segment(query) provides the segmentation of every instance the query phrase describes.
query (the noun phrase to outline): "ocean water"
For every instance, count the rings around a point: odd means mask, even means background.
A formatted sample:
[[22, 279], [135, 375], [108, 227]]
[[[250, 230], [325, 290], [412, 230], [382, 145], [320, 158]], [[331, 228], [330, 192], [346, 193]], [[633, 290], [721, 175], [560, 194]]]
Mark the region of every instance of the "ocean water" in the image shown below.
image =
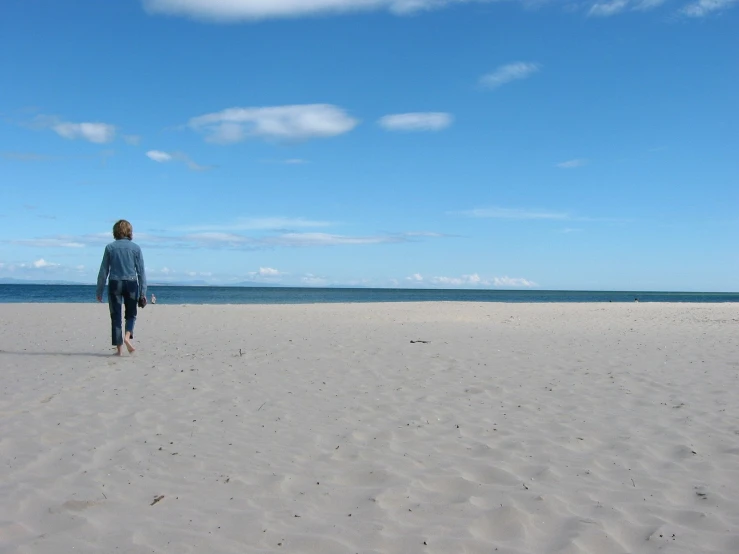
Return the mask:
[[[149, 286], [149, 296], [154, 292], [158, 304], [289, 304], [324, 303], [411, 302], [438, 301], [534, 303], [569, 302], [634, 302], [637, 297], [640, 302], [672, 302], [705, 303], [739, 302], [739, 293], [664, 292], [642, 291], [593, 291], [489, 290], [387, 289], [231, 287]], [[80, 303], [95, 302], [95, 285], [41, 285], [7, 284], [0, 286], [0, 303]]]

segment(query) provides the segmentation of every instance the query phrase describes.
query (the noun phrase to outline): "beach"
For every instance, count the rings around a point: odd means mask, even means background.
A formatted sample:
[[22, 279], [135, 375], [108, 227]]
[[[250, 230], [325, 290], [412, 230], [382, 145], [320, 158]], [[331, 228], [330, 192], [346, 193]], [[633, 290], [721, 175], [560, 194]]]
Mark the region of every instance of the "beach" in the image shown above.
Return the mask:
[[546, 304], [428, 302], [424, 303], [182, 306], [151, 305], [140, 311], [133, 355], [112, 356], [107, 306], [95, 304], [0, 304], [0, 553], [224, 553], [311, 552], [327, 554], [442, 553], [506, 554], [737, 553], [739, 542], [739, 304], [618, 303]]

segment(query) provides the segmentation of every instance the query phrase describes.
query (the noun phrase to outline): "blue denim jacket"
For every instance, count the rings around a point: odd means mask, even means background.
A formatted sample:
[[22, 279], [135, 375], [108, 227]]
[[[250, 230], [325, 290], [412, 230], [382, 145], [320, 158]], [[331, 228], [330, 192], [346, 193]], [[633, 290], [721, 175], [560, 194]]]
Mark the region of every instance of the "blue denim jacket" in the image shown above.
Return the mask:
[[106, 279], [139, 281], [139, 296], [145, 296], [147, 287], [144, 262], [140, 247], [129, 239], [125, 238], [116, 240], [106, 246], [97, 280], [97, 296], [101, 298]]

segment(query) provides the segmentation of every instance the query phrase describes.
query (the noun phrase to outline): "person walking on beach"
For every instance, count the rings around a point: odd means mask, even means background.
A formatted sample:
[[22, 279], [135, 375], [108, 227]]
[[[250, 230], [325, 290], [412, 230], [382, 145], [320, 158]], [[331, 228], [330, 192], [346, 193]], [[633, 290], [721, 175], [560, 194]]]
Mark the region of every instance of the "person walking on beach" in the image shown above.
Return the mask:
[[[103, 287], [108, 279], [108, 300], [110, 313], [112, 346], [116, 347], [118, 356], [122, 356], [122, 347], [124, 343], [129, 353], [133, 353], [135, 349], [132, 342], [137, 308], [146, 306], [146, 279], [144, 262], [141, 248], [132, 241], [133, 233], [132, 225], [127, 220], [118, 220], [113, 227], [113, 235], [116, 240], [106, 246], [98, 275], [96, 297], [98, 302], [102, 302]], [[125, 306], [125, 337], [122, 328], [122, 311]]]

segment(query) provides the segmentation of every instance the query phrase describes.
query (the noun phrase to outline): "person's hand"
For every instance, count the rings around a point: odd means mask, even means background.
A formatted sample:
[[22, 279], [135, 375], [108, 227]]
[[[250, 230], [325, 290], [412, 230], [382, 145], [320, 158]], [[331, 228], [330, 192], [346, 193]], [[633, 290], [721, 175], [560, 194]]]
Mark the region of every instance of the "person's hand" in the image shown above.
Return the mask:
[[101, 303], [102, 303], [102, 296], [98, 296], [96, 297], [98, 302]]

